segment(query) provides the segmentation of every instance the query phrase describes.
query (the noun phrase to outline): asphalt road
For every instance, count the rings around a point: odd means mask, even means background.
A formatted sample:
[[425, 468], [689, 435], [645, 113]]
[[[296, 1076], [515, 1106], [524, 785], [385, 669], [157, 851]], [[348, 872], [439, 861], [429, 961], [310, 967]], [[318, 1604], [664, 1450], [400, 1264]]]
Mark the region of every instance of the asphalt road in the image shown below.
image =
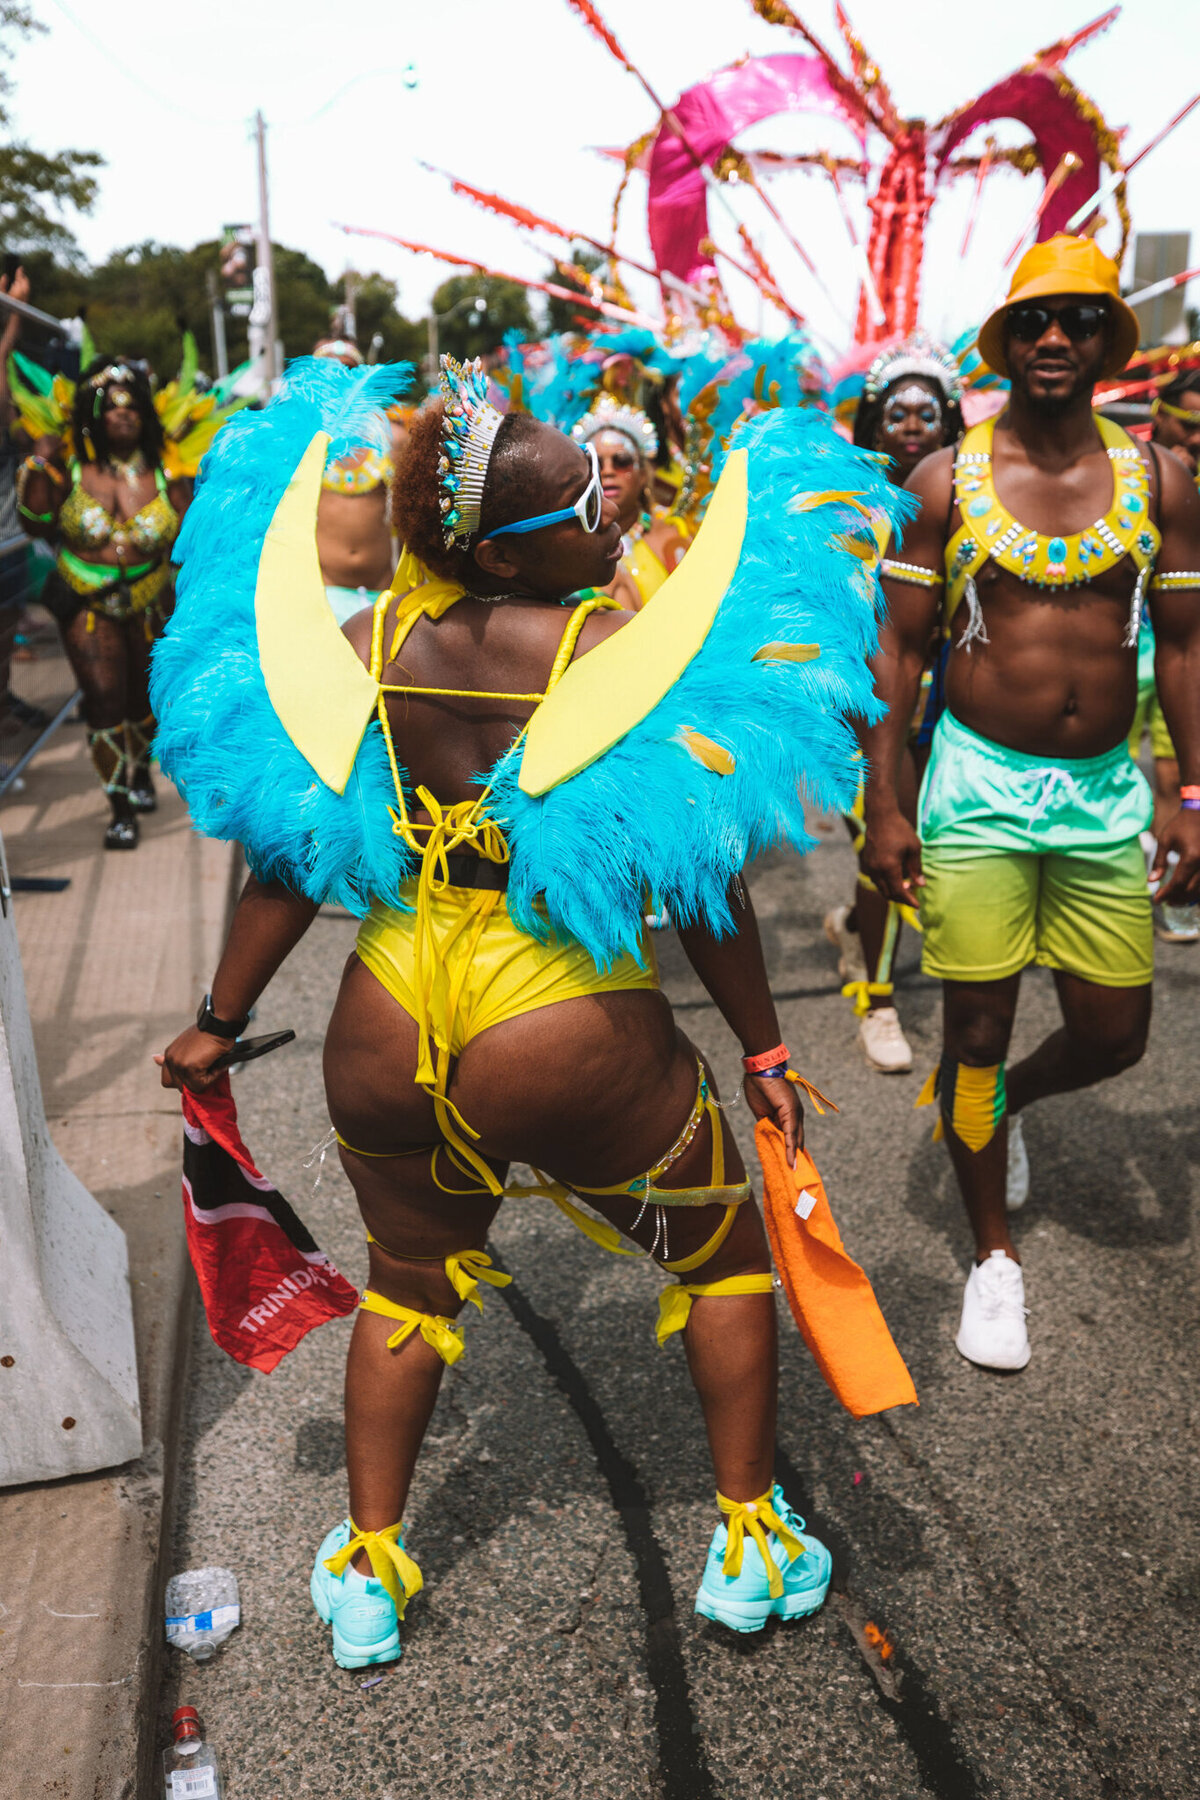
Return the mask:
[[[938, 989], [919, 975], [912, 934], [901, 942], [899, 1004], [919, 1061], [912, 1076], [884, 1078], [867, 1070], [821, 929], [822, 914], [853, 885], [845, 834], [827, 821], [819, 854], [767, 858], [753, 882], [785, 1034], [799, 1065], [842, 1105], [841, 1117], [811, 1120], [808, 1136], [847, 1246], [867, 1267], [922, 1404], [858, 1424], [838, 1410], [783, 1309], [779, 1473], [789, 1497], [834, 1551], [834, 1588], [821, 1615], [745, 1639], [698, 1620], [691, 1606], [715, 1516], [701, 1426], [678, 1341], [659, 1353], [653, 1339], [657, 1274], [594, 1249], [544, 1202], [510, 1203], [494, 1228], [493, 1251], [516, 1278], [469, 1333], [467, 1357], [447, 1375], [405, 1522], [427, 1586], [409, 1612], [403, 1660], [383, 1676], [337, 1670], [306, 1592], [315, 1545], [346, 1509], [339, 1400], [348, 1323], [323, 1326], [267, 1377], [233, 1365], [197, 1326], [172, 1568], [224, 1563], [240, 1575], [244, 1624], [207, 1666], [172, 1653], [163, 1707], [196, 1703], [225, 1762], [228, 1800], [551, 1800], [852, 1800], [936, 1795], [942, 1800], [1193, 1800], [1200, 1786], [1200, 1535], [1197, 1531], [1195, 1207], [1199, 1158], [1200, 948], [1160, 945], [1155, 1024], [1146, 1061], [1104, 1089], [1047, 1103], [1026, 1115], [1033, 1195], [1019, 1222], [1035, 1354], [1026, 1372], [1005, 1378], [966, 1365], [952, 1345], [970, 1248], [945, 1153], [912, 1103], [938, 1048]], [[294, 1025], [299, 1042], [236, 1077], [246, 1141], [342, 1270], [360, 1286], [367, 1265], [350, 1188], [331, 1159], [315, 1196], [301, 1159], [326, 1131], [319, 1046], [353, 924], [324, 914], [261, 1003], [260, 1028]], [[724, 1092], [735, 1087], [736, 1047], [668, 935], [662, 942], [665, 981], [687, 1031], [713, 1055]], [[1035, 972], [1023, 991], [1014, 1055], [1031, 1046], [1055, 1021], [1051, 982]], [[731, 1118], [747, 1150], [747, 1115]]]

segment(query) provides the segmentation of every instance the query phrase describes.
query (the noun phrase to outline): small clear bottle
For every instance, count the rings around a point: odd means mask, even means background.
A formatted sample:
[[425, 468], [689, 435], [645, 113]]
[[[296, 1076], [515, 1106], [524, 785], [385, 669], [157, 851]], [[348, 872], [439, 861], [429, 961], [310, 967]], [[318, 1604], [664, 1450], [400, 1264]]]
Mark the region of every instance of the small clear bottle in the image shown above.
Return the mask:
[[216, 1754], [212, 1747], [203, 1740], [201, 1721], [195, 1708], [185, 1706], [176, 1710], [173, 1716], [173, 1744], [164, 1752], [165, 1800], [220, 1800], [223, 1792]]

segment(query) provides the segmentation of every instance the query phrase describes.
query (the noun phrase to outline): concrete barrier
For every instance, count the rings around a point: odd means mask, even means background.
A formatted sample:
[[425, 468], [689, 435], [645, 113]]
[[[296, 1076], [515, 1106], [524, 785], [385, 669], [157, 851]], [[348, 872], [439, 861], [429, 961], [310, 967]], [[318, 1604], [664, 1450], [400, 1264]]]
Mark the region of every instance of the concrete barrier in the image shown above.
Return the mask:
[[0, 1486], [51, 1479], [117, 1465], [142, 1454], [142, 1434], [125, 1234], [63, 1162], [51, 1139], [45, 1117], [3, 848], [0, 838]]

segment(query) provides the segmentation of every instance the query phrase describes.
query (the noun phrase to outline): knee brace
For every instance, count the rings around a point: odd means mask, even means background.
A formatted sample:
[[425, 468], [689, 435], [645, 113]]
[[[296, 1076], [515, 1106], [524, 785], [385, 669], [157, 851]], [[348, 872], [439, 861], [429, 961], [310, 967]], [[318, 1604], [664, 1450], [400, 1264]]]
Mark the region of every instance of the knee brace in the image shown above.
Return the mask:
[[1005, 1062], [983, 1068], [968, 1066], [946, 1055], [928, 1080], [916, 1105], [930, 1104], [937, 1098], [941, 1115], [934, 1133], [935, 1142], [949, 1129], [973, 1153], [980, 1153], [993, 1138], [1006, 1114]]

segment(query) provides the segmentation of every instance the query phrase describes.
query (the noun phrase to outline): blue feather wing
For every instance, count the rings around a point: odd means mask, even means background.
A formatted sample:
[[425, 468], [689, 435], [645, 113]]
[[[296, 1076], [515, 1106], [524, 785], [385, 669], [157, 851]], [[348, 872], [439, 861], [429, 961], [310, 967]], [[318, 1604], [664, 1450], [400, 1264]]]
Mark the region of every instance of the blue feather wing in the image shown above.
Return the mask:
[[158, 722], [154, 746], [162, 766], [181, 789], [198, 830], [214, 838], [241, 841], [256, 875], [281, 879], [316, 901], [336, 901], [361, 914], [373, 892], [394, 902], [408, 870], [408, 853], [390, 827], [394, 791], [381, 730], [371, 723], [343, 795], [326, 788], [288, 737], [271, 705], [259, 665], [254, 600], [261, 544], [287, 483], [316, 431], [331, 434], [330, 456], [344, 455], [358, 445], [386, 448], [389, 430], [382, 410], [411, 384], [411, 368], [397, 364], [352, 371], [323, 358], [292, 363], [280, 396], [261, 412], [240, 414], [223, 429], [205, 458], [174, 554], [180, 566], [175, 613], [153, 656], [151, 702]]
[[[875, 569], [836, 540], [872, 537], [863, 514], [841, 503], [804, 510], [801, 497], [818, 490], [848, 490], [899, 526], [916, 504], [887, 481], [878, 458], [848, 446], [818, 413], [788, 408], [762, 414], [738, 429], [735, 446], [749, 451], [749, 517], [741, 558], [702, 649], [658, 707], [590, 767], [538, 799], [520, 792], [518, 754], [507, 758], [493, 774], [493, 810], [511, 839], [509, 910], [522, 929], [543, 937], [551, 930], [578, 940], [602, 966], [624, 951], [638, 955], [647, 888], [681, 924], [702, 921], [719, 933], [731, 927], [727, 898], [730, 881], [749, 859], [771, 844], [813, 845], [804, 823], [804, 799], [821, 808], [851, 808], [862, 769], [851, 719], [880, 716], [867, 660], [875, 649], [882, 595]], [[733, 757], [733, 772], [719, 775], [695, 760], [682, 736], [697, 732]], [[754, 659], [770, 643], [820, 644], [820, 656], [808, 662]]]

